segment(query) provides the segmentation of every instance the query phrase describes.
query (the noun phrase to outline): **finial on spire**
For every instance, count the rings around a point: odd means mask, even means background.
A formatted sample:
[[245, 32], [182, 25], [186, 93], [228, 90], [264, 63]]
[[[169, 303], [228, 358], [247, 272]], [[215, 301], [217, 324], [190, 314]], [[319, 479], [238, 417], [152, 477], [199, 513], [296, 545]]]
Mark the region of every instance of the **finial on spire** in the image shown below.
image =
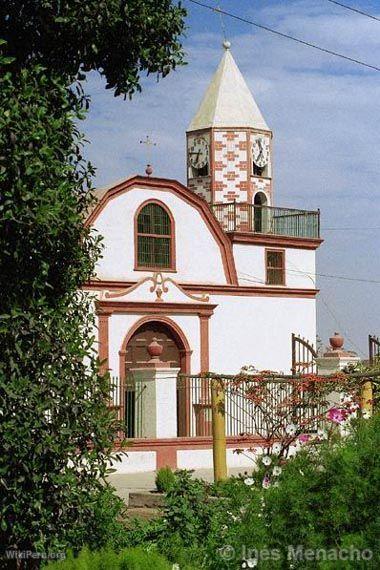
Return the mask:
[[224, 40], [222, 45], [225, 50], [229, 50], [231, 47], [231, 42], [227, 40]]

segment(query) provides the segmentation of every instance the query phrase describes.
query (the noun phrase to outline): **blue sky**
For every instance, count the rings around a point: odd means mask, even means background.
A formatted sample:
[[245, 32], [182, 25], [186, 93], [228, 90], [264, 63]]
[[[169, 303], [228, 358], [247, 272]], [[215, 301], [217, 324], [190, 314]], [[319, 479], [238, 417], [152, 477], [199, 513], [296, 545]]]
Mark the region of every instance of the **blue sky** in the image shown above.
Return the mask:
[[[224, 17], [228, 37], [232, 43], [232, 52], [274, 134], [274, 184], [276, 205], [321, 210], [324, 242], [317, 256], [317, 271], [322, 274], [380, 281], [379, 245], [380, 241], [380, 74], [308, 48]], [[91, 112], [82, 127], [91, 144], [87, 147], [87, 157], [97, 166], [97, 186], [145, 171], [146, 153], [138, 141], [148, 133], [157, 143], [152, 156], [155, 175], [185, 181], [185, 130], [222, 55], [220, 16], [183, 0], [189, 11], [187, 36], [184, 40], [188, 64], [158, 83], [153, 77], [143, 80], [143, 92], [131, 102], [115, 99], [98, 76], [91, 75], [87, 86], [92, 98]], [[225, 0], [220, 2], [222, 8], [314, 43], [375, 65], [380, 63], [380, 22], [352, 13], [325, 0]], [[380, 334], [380, 284], [349, 281], [319, 276], [317, 286], [322, 290], [318, 302], [318, 331], [324, 342], [337, 329], [347, 338], [346, 347], [367, 354], [367, 336], [369, 332]], [[346, 4], [380, 16], [380, 0], [369, 2], [345, 0]], [[213, 0], [204, 0], [210, 4], [218, 4]], [[356, 231], [341, 228], [361, 228]]]

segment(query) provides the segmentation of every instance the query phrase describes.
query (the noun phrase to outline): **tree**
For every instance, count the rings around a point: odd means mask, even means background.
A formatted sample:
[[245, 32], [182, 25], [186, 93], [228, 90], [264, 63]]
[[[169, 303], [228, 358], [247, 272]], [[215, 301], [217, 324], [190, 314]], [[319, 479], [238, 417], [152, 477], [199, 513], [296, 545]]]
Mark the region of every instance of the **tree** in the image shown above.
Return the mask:
[[113, 443], [115, 422], [106, 405], [110, 379], [101, 375], [94, 347], [95, 334], [92, 300], [79, 290], [91, 275], [100, 252], [100, 242], [83, 223], [85, 213], [92, 203], [91, 178], [94, 170], [82, 157], [83, 138], [76, 125], [84, 117], [88, 102], [81, 83], [87, 71], [98, 70], [117, 95], [132, 96], [140, 87], [140, 73], [145, 71], [163, 76], [182, 61], [183, 53], [178, 38], [183, 29], [184, 10], [167, 0], [151, 1], [72, 1], [0, 2], [1, 33], [6, 42], [1, 45], [0, 72], [0, 336], [0, 554], [9, 549], [44, 552], [91, 544], [91, 531], [97, 523], [95, 514], [104, 488], [103, 483]]
[[140, 72], [153, 73], [164, 77], [177, 65], [183, 63], [183, 51], [178, 37], [183, 33], [185, 12], [180, 3], [176, 5], [170, 0], [85, 0], [42, 0], [33, 2], [14, 0], [0, 0], [0, 23], [1, 37], [8, 42], [9, 55], [14, 57], [14, 67], [19, 69], [34, 63], [38, 63], [72, 82], [77, 79], [83, 79], [86, 72], [97, 70], [106, 80], [106, 88], [114, 90], [115, 96], [122, 94], [132, 96], [135, 91], [140, 89]]

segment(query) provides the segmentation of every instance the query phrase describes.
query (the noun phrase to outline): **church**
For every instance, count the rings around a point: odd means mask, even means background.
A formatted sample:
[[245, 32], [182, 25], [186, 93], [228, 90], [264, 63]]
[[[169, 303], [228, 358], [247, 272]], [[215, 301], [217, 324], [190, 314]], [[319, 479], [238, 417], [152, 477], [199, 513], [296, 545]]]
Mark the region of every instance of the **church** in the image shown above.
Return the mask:
[[[97, 202], [88, 216], [87, 223], [103, 236], [104, 251], [96, 269], [96, 277], [85, 286], [96, 298], [99, 356], [102, 364], [119, 383], [120, 389], [115, 401], [123, 410], [123, 418], [127, 418], [127, 404], [124, 388], [135, 371], [151, 360], [155, 345], [159, 345], [159, 360], [184, 375], [199, 375], [206, 372], [236, 374], [244, 365], [252, 365], [257, 369], [289, 373], [291, 366], [291, 334], [296, 333], [315, 343], [316, 336], [316, 306], [315, 263], [316, 251], [321, 244], [319, 211], [309, 211], [278, 206], [274, 190], [273, 134], [252, 95], [232, 55], [229, 42], [224, 42], [223, 57], [186, 132], [186, 155], [187, 186], [173, 179], [155, 178], [149, 165], [145, 176], [134, 176], [96, 191]], [[165, 464], [165, 458], [157, 453], [151, 468]], [[181, 431], [177, 417], [177, 433], [171, 433], [171, 437], [195, 435]], [[147, 437], [141, 432], [131, 428], [130, 437]], [[167, 463], [184, 466], [174, 459]]]

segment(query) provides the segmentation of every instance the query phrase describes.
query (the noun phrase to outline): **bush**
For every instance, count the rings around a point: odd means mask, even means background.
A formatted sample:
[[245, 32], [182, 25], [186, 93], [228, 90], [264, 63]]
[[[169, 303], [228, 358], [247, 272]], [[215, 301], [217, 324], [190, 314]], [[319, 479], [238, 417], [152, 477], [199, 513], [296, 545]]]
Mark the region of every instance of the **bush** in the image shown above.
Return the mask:
[[166, 493], [172, 489], [175, 483], [175, 475], [169, 466], [159, 469], [156, 475], [155, 482], [157, 491], [162, 493]]
[[266, 517], [271, 523], [271, 538], [273, 545], [285, 551], [287, 544], [303, 544], [305, 548], [342, 549], [352, 547], [362, 550], [370, 549], [374, 556], [370, 567], [367, 562], [355, 560], [351, 562], [325, 561], [316, 566], [314, 562], [304, 563], [304, 568], [357, 568], [380, 567], [380, 517], [378, 507], [380, 503], [380, 457], [378, 451], [380, 444], [380, 416], [378, 415], [370, 420], [357, 422], [350, 437], [333, 446], [324, 445], [317, 453], [304, 452], [291, 461], [284, 470], [280, 486], [266, 494]]
[[[259, 469], [248, 480], [256, 480], [254, 485], [244, 483], [244, 477], [231, 479], [216, 486], [209, 486], [201, 481], [193, 480], [188, 472], [180, 472], [173, 488], [166, 497], [165, 517], [161, 534], [157, 539], [157, 548], [171, 560], [180, 564], [192, 563], [193, 567], [214, 570], [226, 570], [249, 566], [257, 557], [259, 570], [273, 570], [293, 567], [329, 570], [344, 568], [380, 568], [380, 457], [378, 451], [380, 444], [380, 415], [369, 420], [357, 420], [353, 426], [351, 435], [333, 444], [324, 443], [314, 447], [305, 448], [285, 464], [276, 484], [266, 489], [262, 487], [262, 474]], [[294, 561], [288, 559], [290, 545], [314, 550], [323, 549], [319, 559]], [[352, 560], [338, 560], [337, 555], [345, 549], [351, 550]], [[372, 553], [372, 560], [363, 560], [360, 550]]]
[[83, 549], [77, 558], [71, 552], [65, 560], [50, 563], [46, 566], [46, 570], [146, 570], [150, 568], [157, 570], [171, 570], [172, 566], [165, 558], [156, 552], [147, 552], [139, 548], [131, 548], [117, 553], [113, 550], [106, 549], [101, 551], [91, 552], [87, 549]]

